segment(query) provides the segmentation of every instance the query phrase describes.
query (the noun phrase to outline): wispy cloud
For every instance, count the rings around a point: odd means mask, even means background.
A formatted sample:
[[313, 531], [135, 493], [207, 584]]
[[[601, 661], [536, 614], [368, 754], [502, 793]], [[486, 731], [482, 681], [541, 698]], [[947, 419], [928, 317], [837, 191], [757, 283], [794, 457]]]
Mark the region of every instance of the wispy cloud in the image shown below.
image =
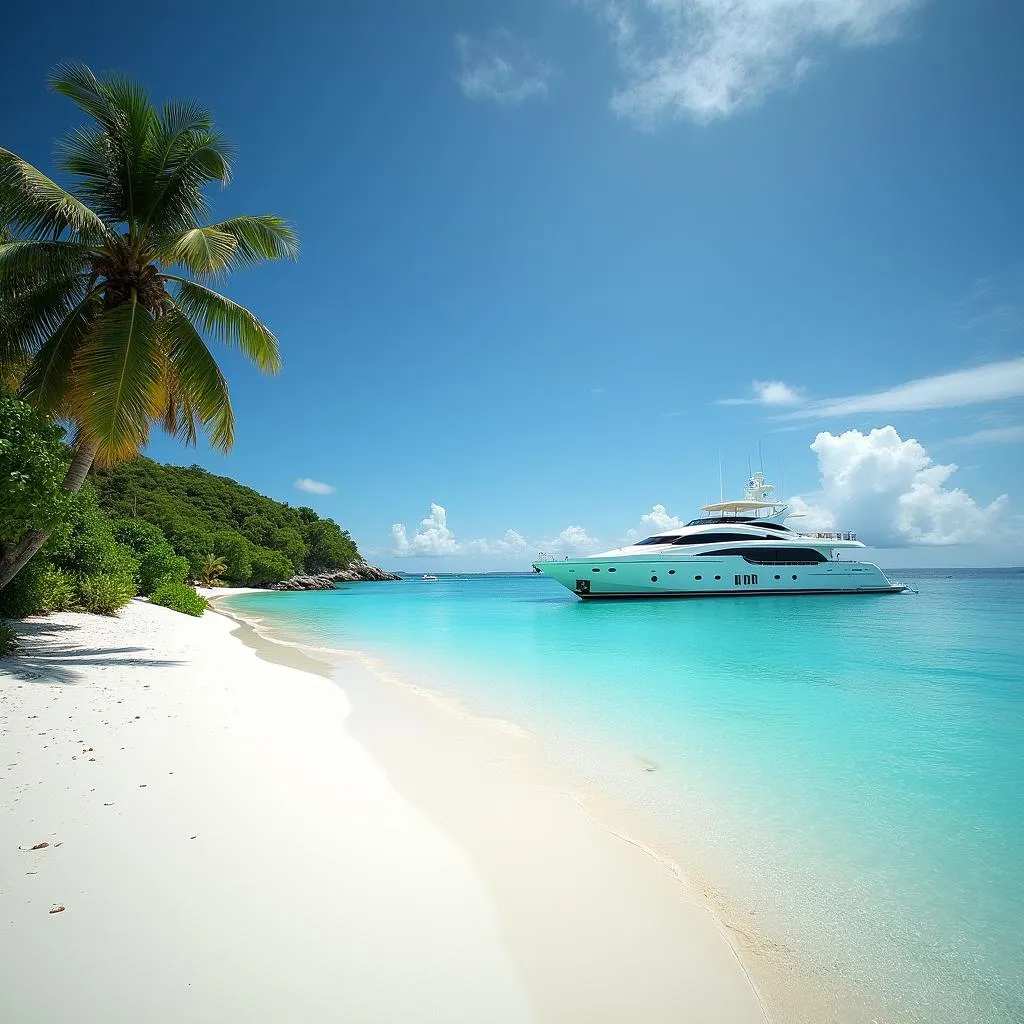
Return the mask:
[[969, 435], [949, 439], [944, 443], [948, 444], [969, 445], [982, 445], [1024, 442], [1024, 424], [993, 428], [979, 430]]
[[958, 407], [1016, 398], [1024, 396], [1024, 356], [1009, 360], [991, 363], [969, 369], [923, 378], [877, 392], [810, 402], [784, 416], [789, 419], [858, 415], [866, 413], [894, 413]]
[[528, 99], [546, 96], [553, 68], [535, 52], [533, 45], [500, 27], [480, 37], [459, 33], [455, 40], [460, 62], [460, 69], [457, 80], [464, 95], [473, 99], [490, 100], [511, 105], [517, 105]]
[[754, 381], [751, 386], [752, 396], [744, 398], [732, 398], [719, 400], [716, 404], [725, 405], [749, 405], [754, 404], [776, 406], [787, 406], [799, 404], [804, 400], [800, 390], [780, 381]]
[[769, 93], [799, 82], [810, 70], [823, 42], [860, 47], [889, 41], [900, 33], [907, 14], [926, 0], [581, 0], [584, 6], [598, 15], [609, 28], [626, 83], [612, 96], [612, 109], [619, 115], [647, 128], [665, 119], [687, 118], [705, 123], [759, 104]]
[[300, 478], [295, 481], [294, 486], [300, 490], [311, 494], [324, 495], [332, 493], [335, 489], [333, 486], [327, 483], [309, 478]]

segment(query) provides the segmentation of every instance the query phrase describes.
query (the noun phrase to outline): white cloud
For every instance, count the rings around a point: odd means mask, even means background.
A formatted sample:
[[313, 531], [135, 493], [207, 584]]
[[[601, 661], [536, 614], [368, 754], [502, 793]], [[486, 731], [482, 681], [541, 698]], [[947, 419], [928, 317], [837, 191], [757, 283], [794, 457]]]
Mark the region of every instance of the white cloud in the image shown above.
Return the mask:
[[599, 541], [589, 535], [584, 527], [577, 525], [572, 525], [565, 528], [557, 537], [539, 542], [539, 550], [549, 554], [559, 554], [574, 555], [591, 554], [600, 550], [602, 545]]
[[949, 439], [945, 444], [979, 445], [1024, 442], [1024, 424], [1003, 427], [983, 429], [966, 436]]
[[332, 485], [309, 478], [299, 478], [294, 482], [294, 486], [298, 489], [305, 492], [320, 495], [324, 495], [332, 493], [335, 489]]
[[797, 405], [803, 401], [803, 397], [800, 391], [781, 381], [753, 381], [751, 387], [753, 393], [752, 397], [744, 398], [734, 398], [718, 400], [716, 404], [727, 405], [743, 405], [756, 404], [776, 406]]
[[417, 556], [449, 556], [472, 555], [516, 557], [526, 557], [535, 550], [520, 533], [510, 529], [502, 537], [495, 539], [476, 539], [463, 542], [457, 541], [447, 522], [447, 513], [445, 507], [431, 502], [430, 513], [420, 522], [411, 539], [404, 524], [394, 523], [391, 529], [394, 555], [402, 557]]
[[455, 38], [460, 61], [460, 70], [457, 79], [464, 95], [473, 99], [488, 99], [515, 106], [527, 99], [546, 95], [553, 68], [536, 55], [530, 44], [502, 28], [493, 30], [481, 38], [459, 33]]
[[893, 413], [955, 407], [1024, 397], [1024, 356], [1013, 359], [920, 379], [878, 392], [816, 401], [787, 414], [785, 418], [810, 418], [830, 416], [847, 416], [868, 413]]
[[984, 507], [960, 488], [946, 486], [958, 466], [936, 464], [916, 439], [903, 440], [892, 425], [862, 433], [854, 429], [839, 435], [821, 431], [810, 447], [817, 457], [822, 489], [818, 494], [792, 498], [794, 509], [808, 516], [798, 528], [858, 530], [861, 539], [875, 547], [899, 547], [912, 545], [993, 544], [1022, 539], [1009, 513], [1006, 494]]
[[451, 555], [458, 554], [458, 546], [451, 531], [447, 525], [447, 515], [445, 507], [431, 502], [430, 513], [420, 523], [412, 539], [408, 537], [406, 527], [401, 523], [393, 524], [391, 530], [394, 543], [394, 554], [402, 556], [419, 555]]
[[767, 94], [798, 82], [810, 69], [823, 44], [832, 43], [853, 46], [877, 44], [895, 38], [904, 23], [904, 16], [925, 0], [582, 0], [584, 6], [599, 15], [608, 26], [626, 82], [612, 97], [612, 108], [618, 115], [648, 128], [664, 119], [687, 117], [704, 123], [759, 104]]
[[659, 504], [655, 504], [650, 512], [641, 515], [641, 523], [650, 528], [652, 533], [658, 533], [683, 526], [685, 522], [679, 518], [667, 512], [666, 506]]

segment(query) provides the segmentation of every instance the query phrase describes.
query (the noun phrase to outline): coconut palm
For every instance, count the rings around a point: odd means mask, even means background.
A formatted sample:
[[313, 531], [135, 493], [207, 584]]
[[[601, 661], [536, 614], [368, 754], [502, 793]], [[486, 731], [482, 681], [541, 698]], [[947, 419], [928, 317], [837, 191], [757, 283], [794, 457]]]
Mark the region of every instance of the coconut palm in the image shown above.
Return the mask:
[[[211, 338], [238, 349], [263, 372], [277, 372], [280, 362], [277, 339], [251, 312], [213, 289], [214, 279], [237, 267], [298, 255], [297, 238], [286, 222], [275, 216], [242, 216], [208, 224], [204, 186], [231, 180], [230, 147], [215, 130], [210, 113], [190, 102], [169, 103], [157, 110], [142, 87], [119, 75], [100, 79], [82, 64], [57, 67], [50, 79], [51, 88], [74, 101], [91, 119], [59, 144], [59, 168], [74, 181], [68, 191], [14, 153], [0, 147], [0, 226], [11, 230], [7, 240], [0, 239], [0, 381], [18, 374], [20, 396], [71, 426], [72, 460], [64, 486], [77, 491], [94, 461], [108, 463], [136, 455], [147, 442], [152, 423], [190, 444], [202, 429], [213, 446], [226, 451], [233, 443], [234, 421], [227, 383], [204, 338]], [[0, 589], [9, 582], [47, 538], [35, 531], [0, 559]]]
[[227, 569], [226, 564], [216, 555], [211, 553], [204, 556], [198, 573], [199, 582], [207, 586], [216, 586]]

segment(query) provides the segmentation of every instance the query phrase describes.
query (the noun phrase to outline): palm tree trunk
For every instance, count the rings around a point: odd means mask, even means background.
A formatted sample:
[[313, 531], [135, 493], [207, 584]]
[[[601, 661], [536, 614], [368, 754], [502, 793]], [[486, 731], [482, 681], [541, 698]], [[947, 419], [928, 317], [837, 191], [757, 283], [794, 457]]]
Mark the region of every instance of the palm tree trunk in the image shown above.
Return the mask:
[[[38, 530], [29, 532], [15, 545], [0, 552], [0, 590], [4, 589], [39, 550], [50, 536], [51, 530]], [[76, 448], [62, 485], [67, 491], [76, 492], [81, 488], [96, 455], [97, 445], [86, 443]]]

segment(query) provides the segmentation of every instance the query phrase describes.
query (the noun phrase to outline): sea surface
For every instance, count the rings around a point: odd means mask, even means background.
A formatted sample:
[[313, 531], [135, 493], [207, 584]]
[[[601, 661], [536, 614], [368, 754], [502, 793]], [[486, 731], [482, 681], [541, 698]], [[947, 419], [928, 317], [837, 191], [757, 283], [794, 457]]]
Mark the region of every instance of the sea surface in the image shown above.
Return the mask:
[[901, 595], [583, 603], [544, 576], [485, 576], [349, 585], [331, 592], [253, 595], [232, 599], [231, 606], [283, 635], [319, 646], [360, 649], [375, 655], [405, 679], [455, 698], [470, 711], [515, 721], [537, 735], [545, 754], [581, 780], [643, 817], [757, 955], [815, 989], [836, 1020], [989, 1024], [1024, 1022], [1024, 570], [916, 570], [895, 574], [920, 592]]

